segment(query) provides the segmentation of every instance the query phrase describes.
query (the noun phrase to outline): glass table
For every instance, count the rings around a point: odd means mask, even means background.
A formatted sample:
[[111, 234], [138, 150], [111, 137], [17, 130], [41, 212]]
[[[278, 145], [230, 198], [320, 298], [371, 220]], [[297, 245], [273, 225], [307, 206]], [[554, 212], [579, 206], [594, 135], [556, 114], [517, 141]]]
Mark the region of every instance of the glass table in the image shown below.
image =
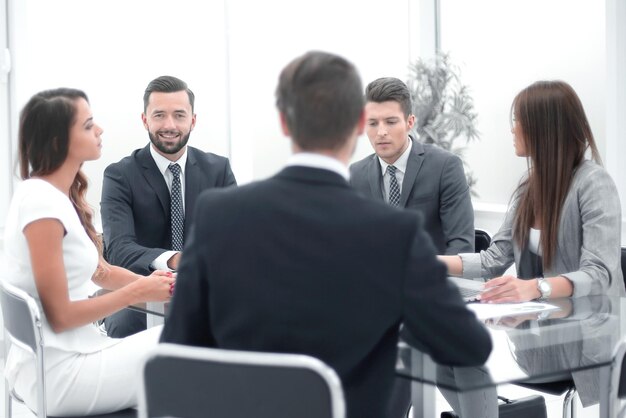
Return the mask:
[[165, 315], [169, 306], [169, 302], [148, 302], [144, 303], [140, 303], [128, 306], [127, 309], [133, 310], [147, 314], [146, 319], [146, 324], [148, 328], [159, 325], [163, 325]]
[[[165, 315], [169, 307], [169, 302], [144, 302], [130, 305], [125, 308], [147, 314], [146, 320], [148, 328], [163, 324]], [[110, 290], [104, 289], [98, 289], [91, 297], [102, 295], [110, 292]]]
[[586, 405], [600, 402], [600, 417], [607, 417], [609, 376], [614, 347], [624, 333], [623, 316], [626, 320], [626, 298], [610, 298], [602, 296], [557, 299], [548, 301], [561, 309], [546, 313], [528, 314], [484, 321], [492, 337], [493, 351], [485, 364], [479, 367], [452, 367], [435, 363], [428, 354], [411, 347], [411, 335], [404, 335], [399, 347], [397, 374], [412, 380], [412, 396], [414, 417], [435, 417], [435, 386], [458, 392], [466, 392], [509, 383], [563, 380], [564, 376], [573, 378], [582, 403]]

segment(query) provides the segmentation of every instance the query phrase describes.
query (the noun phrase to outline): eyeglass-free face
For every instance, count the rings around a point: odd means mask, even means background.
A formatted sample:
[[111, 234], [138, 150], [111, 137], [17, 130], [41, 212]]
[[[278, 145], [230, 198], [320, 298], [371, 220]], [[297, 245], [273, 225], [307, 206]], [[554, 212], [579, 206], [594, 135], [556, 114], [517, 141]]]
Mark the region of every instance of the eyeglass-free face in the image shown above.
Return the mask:
[[513, 135], [513, 143], [515, 150], [515, 154], [520, 157], [526, 157], [528, 156], [526, 148], [525, 141], [523, 137], [522, 130], [520, 125], [517, 121], [514, 112], [511, 112], [510, 119], [510, 124], [511, 132]]

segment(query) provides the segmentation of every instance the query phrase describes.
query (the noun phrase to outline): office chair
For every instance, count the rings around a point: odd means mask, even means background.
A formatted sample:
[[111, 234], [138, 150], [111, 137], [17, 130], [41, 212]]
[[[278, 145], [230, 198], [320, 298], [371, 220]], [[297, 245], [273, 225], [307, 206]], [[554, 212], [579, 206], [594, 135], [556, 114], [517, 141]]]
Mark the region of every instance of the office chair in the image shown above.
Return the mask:
[[[626, 416], [626, 405], [622, 405], [622, 403], [626, 398], [626, 371], [625, 367], [626, 353], [626, 339], [622, 338], [618, 343], [614, 352], [611, 367], [609, 386], [609, 396], [608, 415], [611, 417], [621, 418]], [[622, 255], [624, 255], [624, 249], [622, 249]]]
[[[626, 398], [626, 371], [625, 367], [626, 353], [626, 339], [622, 338], [618, 343], [614, 351], [609, 384], [609, 416], [620, 418], [626, 416], [626, 405], [622, 407], [622, 403]], [[621, 247], [621, 267], [625, 282], [626, 284], [626, 247]]]
[[343, 392], [339, 378], [333, 370], [317, 359], [303, 355], [250, 352], [185, 346], [173, 344], [160, 344], [147, 356], [142, 371], [142, 384], [139, 402], [139, 418], [173, 416], [180, 418], [203, 418], [209, 416], [217, 418], [293, 418], [345, 418], [345, 410]]
[[485, 250], [490, 246], [491, 242], [491, 237], [489, 233], [485, 230], [476, 228], [475, 231], [475, 252], [478, 253]]
[[[34, 357], [36, 364], [37, 408], [34, 412], [38, 418], [52, 418], [47, 415], [46, 408], [46, 391], [43, 347], [44, 343], [42, 331], [42, 317], [36, 301], [25, 292], [15, 287], [0, 281], [0, 301], [4, 323], [5, 342], [11, 342], [31, 353]], [[12, 418], [13, 401], [25, 403], [14, 391], [9, 389], [9, 385], [5, 377], [5, 418]], [[138, 415], [135, 409], [127, 409], [122, 411], [114, 412], [109, 414], [91, 415], [90, 418], [134, 418]]]
[[621, 247], [621, 267], [625, 284], [626, 286], [626, 247]]

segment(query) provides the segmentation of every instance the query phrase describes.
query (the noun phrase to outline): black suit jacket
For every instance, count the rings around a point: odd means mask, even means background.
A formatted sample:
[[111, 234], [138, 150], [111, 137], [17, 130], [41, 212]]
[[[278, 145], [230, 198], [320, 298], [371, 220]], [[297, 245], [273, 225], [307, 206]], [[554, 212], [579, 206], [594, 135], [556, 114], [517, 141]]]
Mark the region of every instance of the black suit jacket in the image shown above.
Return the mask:
[[272, 178], [235, 189], [211, 190], [203, 193], [198, 200], [196, 223], [185, 246], [174, 296], [161, 338], [165, 342], [232, 349], [309, 354], [331, 365], [342, 380], [350, 418], [383, 417], [394, 374], [399, 325], [403, 321], [421, 347], [440, 362], [459, 365], [482, 365], [491, 350], [490, 336], [464, 304], [458, 292], [446, 279], [446, 267], [436, 260], [434, 247], [422, 228], [419, 214], [408, 211], [402, 211], [359, 195], [336, 173], [316, 168], [288, 167]]
[[[150, 153], [149, 143], [146, 147], [136, 150], [129, 156], [108, 166], [104, 173], [101, 204], [101, 212], [107, 259], [111, 264], [121, 266], [139, 274], [150, 274], [150, 265], [160, 254], [171, 249], [170, 208], [170, 194], [164, 179]], [[228, 159], [211, 153], [206, 153], [192, 147], [188, 147], [185, 174], [185, 237], [187, 237], [194, 218], [196, 199], [203, 190], [211, 188], [220, 188], [236, 184]]]
[[[432, 144], [423, 144], [411, 137], [412, 145], [402, 186], [400, 206], [418, 210], [424, 218], [424, 224], [439, 254], [474, 253], [474, 216], [469, 187], [465, 176], [462, 162], [459, 157]], [[378, 200], [384, 201], [381, 166], [376, 154], [373, 154], [351, 165], [351, 185], [364, 194]]]

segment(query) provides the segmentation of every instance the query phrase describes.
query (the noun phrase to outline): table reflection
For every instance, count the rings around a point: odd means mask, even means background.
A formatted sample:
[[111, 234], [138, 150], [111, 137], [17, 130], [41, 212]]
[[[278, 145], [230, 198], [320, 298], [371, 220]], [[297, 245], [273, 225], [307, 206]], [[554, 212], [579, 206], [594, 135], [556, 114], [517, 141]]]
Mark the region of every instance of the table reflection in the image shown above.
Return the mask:
[[540, 383], [573, 378], [584, 407], [601, 401], [604, 388], [608, 386], [607, 369], [611, 364], [613, 350], [622, 334], [620, 328], [621, 304], [626, 305], [626, 299], [601, 296], [588, 296], [579, 298], [554, 299], [548, 302], [558, 306], [559, 310], [547, 312], [520, 315], [486, 320], [485, 324], [491, 333], [494, 349], [483, 367], [451, 367], [434, 363], [428, 355], [410, 346], [414, 342], [409, 334], [403, 334], [404, 342], [400, 344], [397, 368], [397, 373], [414, 381], [438, 386], [447, 396], [481, 390], [485, 393], [492, 392], [495, 400], [495, 385], [519, 382]]

